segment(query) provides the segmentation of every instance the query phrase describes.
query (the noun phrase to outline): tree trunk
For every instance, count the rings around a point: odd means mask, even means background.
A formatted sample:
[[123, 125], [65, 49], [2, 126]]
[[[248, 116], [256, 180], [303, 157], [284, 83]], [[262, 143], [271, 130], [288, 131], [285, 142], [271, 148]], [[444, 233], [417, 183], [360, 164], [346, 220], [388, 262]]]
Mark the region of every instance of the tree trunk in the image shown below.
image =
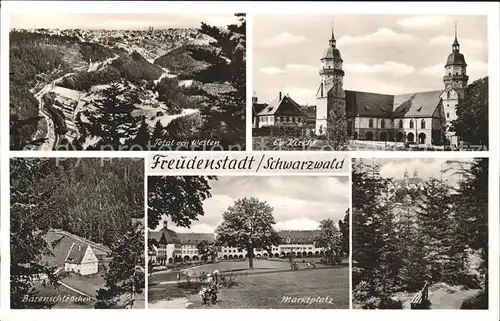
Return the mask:
[[247, 251], [249, 262], [249, 268], [252, 269], [253, 269], [253, 248], [249, 248]]

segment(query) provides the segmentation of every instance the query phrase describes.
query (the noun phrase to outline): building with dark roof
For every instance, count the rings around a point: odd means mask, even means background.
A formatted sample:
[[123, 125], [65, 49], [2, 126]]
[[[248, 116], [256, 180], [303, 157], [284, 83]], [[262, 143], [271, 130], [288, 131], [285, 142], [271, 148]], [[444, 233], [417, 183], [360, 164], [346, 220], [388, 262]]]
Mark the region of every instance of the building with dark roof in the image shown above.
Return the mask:
[[49, 230], [44, 237], [45, 241], [49, 244], [54, 244], [50, 255], [44, 255], [41, 260], [42, 264], [57, 268], [57, 271], [62, 270], [69, 272], [73, 272], [82, 275], [86, 275], [98, 273], [99, 268], [99, 264], [103, 264], [108, 261], [111, 250], [106, 246], [88, 240], [72, 234], [68, 232], [60, 230]]
[[[273, 246], [270, 250], [258, 249], [254, 249], [254, 256], [256, 259], [273, 257], [280, 258], [287, 257], [291, 255], [295, 257], [320, 257], [324, 255], [324, 248], [317, 246], [315, 241], [321, 231], [318, 230], [283, 230], [277, 232], [281, 239], [281, 243], [277, 246]], [[249, 258], [246, 250], [233, 247], [222, 246], [219, 250], [218, 255], [218, 259], [222, 260], [243, 259]]]
[[[178, 262], [195, 262], [204, 261], [203, 255], [199, 253], [197, 246], [199, 243], [205, 241], [210, 244], [214, 243], [216, 239], [216, 235], [212, 233], [177, 233], [168, 229], [164, 226], [160, 231], [149, 231], [149, 236], [150, 242], [154, 239], [153, 250], [149, 251], [149, 260], [154, 263], [160, 265], [169, 265]], [[291, 255], [298, 257], [320, 257], [324, 255], [324, 248], [315, 245], [315, 241], [319, 234], [319, 230], [285, 230], [277, 232], [281, 239], [281, 244], [274, 246], [269, 250], [259, 249], [254, 249], [254, 258], [282, 257], [287, 257]], [[236, 247], [222, 246], [217, 249], [217, 260], [223, 260], [244, 259], [248, 258], [247, 251]]]
[[[464, 56], [460, 51], [460, 47], [455, 26], [455, 39], [452, 45], [452, 51], [449, 55], [444, 66], [443, 88], [425, 92], [419, 92], [403, 94], [386, 94], [347, 90], [343, 90], [343, 78], [345, 74], [343, 67], [343, 60], [332, 29], [332, 33], [329, 45], [324, 51], [320, 59], [321, 65], [319, 72], [320, 84], [316, 94], [315, 121], [316, 134], [320, 135], [326, 132], [330, 115], [336, 110], [345, 109], [348, 120], [348, 136], [355, 140], [403, 142], [413, 142], [426, 145], [440, 145], [447, 144], [458, 145], [460, 139], [450, 128], [451, 122], [456, 119], [456, 108], [458, 101], [462, 98], [469, 79], [466, 72], [467, 65]], [[267, 106], [254, 104], [254, 128], [268, 127], [285, 124], [301, 125], [306, 115], [297, 103], [287, 95], [283, 103], [281, 95]]]
[[215, 235], [212, 233], [178, 233], [180, 239], [181, 245], [182, 257], [184, 261], [196, 261], [204, 259], [197, 249], [198, 244], [204, 241], [210, 244], [215, 241]]
[[182, 257], [181, 242], [178, 234], [174, 231], [169, 229], [166, 221], [164, 221], [162, 229], [158, 231], [148, 231], [148, 241], [150, 250], [148, 252], [148, 258], [152, 263], [157, 264], [164, 265], [171, 264], [177, 261], [181, 261]]
[[277, 98], [268, 104], [258, 103], [258, 98], [254, 96], [253, 99], [253, 110], [254, 116], [253, 127], [257, 128], [273, 126], [300, 126], [310, 119], [315, 120], [315, 114], [314, 116], [315, 106], [304, 106], [299, 104], [288, 95], [289, 94], [284, 95], [279, 91]]

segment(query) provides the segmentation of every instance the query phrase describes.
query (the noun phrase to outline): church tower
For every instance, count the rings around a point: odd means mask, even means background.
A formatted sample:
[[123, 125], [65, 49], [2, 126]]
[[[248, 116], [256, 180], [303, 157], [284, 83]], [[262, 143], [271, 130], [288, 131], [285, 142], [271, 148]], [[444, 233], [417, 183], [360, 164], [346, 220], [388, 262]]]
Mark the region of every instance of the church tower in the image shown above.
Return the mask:
[[[343, 90], [343, 81], [344, 73], [342, 65], [343, 61], [339, 50], [336, 46], [336, 40], [334, 35], [333, 26], [332, 27], [331, 39], [329, 41], [329, 45], [325, 50], [320, 60], [321, 62], [321, 66], [319, 71], [320, 79], [320, 85], [316, 94], [317, 101], [316, 112], [316, 134], [324, 134], [327, 126], [327, 119], [331, 108], [345, 108], [345, 94]], [[328, 96], [330, 95], [331, 104], [328, 104]]]
[[463, 98], [468, 81], [469, 78], [466, 72], [467, 65], [464, 56], [460, 51], [460, 45], [457, 36], [457, 27], [455, 23], [455, 38], [452, 46], [452, 50], [447, 59], [445, 66], [445, 75], [443, 78], [445, 88], [442, 95], [444, 115], [446, 126], [446, 130], [445, 134], [446, 138], [446, 143], [453, 145], [458, 145], [459, 139], [454, 132], [450, 130], [451, 122], [457, 119], [456, 112], [456, 107], [460, 99]]

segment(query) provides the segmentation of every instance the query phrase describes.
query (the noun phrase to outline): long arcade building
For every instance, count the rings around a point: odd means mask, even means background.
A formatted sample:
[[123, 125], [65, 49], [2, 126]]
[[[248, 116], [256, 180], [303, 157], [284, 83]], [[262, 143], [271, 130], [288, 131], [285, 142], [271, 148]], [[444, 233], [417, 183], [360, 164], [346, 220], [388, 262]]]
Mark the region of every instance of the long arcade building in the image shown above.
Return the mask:
[[[197, 245], [202, 241], [213, 242], [216, 235], [208, 233], [177, 233], [167, 228], [166, 223], [160, 231], [149, 231], [148, 238], [156, 240], [155, 244], [149, 252], [149, 258], [154, 264], [163, 265], [172, 264], [175, 262], [197, 262], [203, 260], [202, 255], [198, 254]], [[296, 257], [321, 257], [324, 253], [324, 249], [320, 247], [316, 247], [314, 241], [319, 234], [319, 230], [286, 230], [282, 231], [277, 231], [282, 241], [278, 246], [273, 246], [269, 252], [262, 249], [254, 249], [254, 258], [281, 257], [286, 257], [292, 254]], [[241, 250], [235, 247], [223, 246], [217, 250], [217, 260], [247, 259], [248, 255], [246, 250]]]

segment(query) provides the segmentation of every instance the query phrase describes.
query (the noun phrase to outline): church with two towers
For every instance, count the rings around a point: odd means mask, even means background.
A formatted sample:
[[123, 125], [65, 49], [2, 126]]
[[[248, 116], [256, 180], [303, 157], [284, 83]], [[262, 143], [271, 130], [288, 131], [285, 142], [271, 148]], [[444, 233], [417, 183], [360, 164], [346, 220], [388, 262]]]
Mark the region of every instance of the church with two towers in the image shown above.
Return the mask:
[[315, 122], [316, 134], [320, 135], [325, 133], [335, 110], [344, 109], [347, 116], [347, 127], [348, 135], [351, 139], [358, 140], [388, 142], [411, 142], [424, 145], [453, 145], [458, 146], [460, 140], [450, 127], [452, 121], [456, 119], [456, 107], [459, 100], [463, 98], [468, 81], [466, 70], [467, 65], [464, 56], [460, 51], [460, 45], [457, 38], [457, 32], [455, 26], [455, 39], [452, 45], [451, 51], [444, 65], [443, 88], [430, 91], [401, 94], [387, 94], [348, 90], [344, 90], [343, 81], [345, 74], [343, 67], [344, 62], [337, 44], [333, 30], [328, 45], [320, 59], [321, 65], [319, 70], [320, 84], [316, 94], [316, 105], [312, 112], [310, 106], [302, 106], [295, 102], [290, 95], [281, 95], [269, 104], [260, 104], [255, 96], [253, 102], [254, 128], [277, 126], [295, 126], [302, 123], [307, 119]]
[[441, 145], [445, 144], [458, 145], [459, 139], [455, 133], [450, 130], [451, 122], [456, 119], [456, 107], [459, 100], [463, 97], [468, 80], [464, 55], [460, 51], [460, 47], [455, 26], [455, 38], [449, 55], [444, 66], [445, 74], [443, 78], [444, 88], [431, 91], [394, 95], [348, 90], [343, 90], [343, 78], [345, 74], [343, 67], [343, 61], [333, 31], [328, 46], [321, 57], [320, 78], [320, 84], [316, 94], [317, 101], [316, 112], [316, 132], [320, 133], [325, 131], [328, 124], [327, 120], [337, 108], [345, 108], [348, 119], [348, 135], [356, 140], [411, 142], [428, 145]]

